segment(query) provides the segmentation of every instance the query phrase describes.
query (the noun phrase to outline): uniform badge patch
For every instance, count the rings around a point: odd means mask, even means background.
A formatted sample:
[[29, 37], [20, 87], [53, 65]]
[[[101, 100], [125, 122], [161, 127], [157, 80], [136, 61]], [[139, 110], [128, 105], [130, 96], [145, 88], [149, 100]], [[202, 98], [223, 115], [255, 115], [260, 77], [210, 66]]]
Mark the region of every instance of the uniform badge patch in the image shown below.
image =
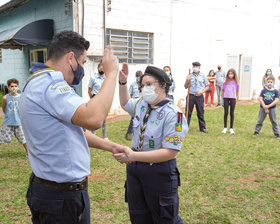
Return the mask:
[[164, 118], [165, 114], [165, 112], [164, 111], [160, 111], [157, 115], [157, 119], [160, 120], [162, 120]]
[[155, 123], [157, 126], [161, 123], [160, 122], [159, 120], [156, 120]]
[[145, 108], [143, 105], [141, 108], [142, 113], [143, 111], [144, 113]]
[[154, 140], [153, 139], [149, 139], [149, 148], [154, 148], [155, 146]]
[[179, 132], [182, 132], [182, 124], [178, 123], [176, 123], [175, 126], [175, 130]]
[[64, 86], [66, 87], [60, 87], [59, 90], [62, 94], [63, 93], [70, 91], [70, 90], [69, 86]]

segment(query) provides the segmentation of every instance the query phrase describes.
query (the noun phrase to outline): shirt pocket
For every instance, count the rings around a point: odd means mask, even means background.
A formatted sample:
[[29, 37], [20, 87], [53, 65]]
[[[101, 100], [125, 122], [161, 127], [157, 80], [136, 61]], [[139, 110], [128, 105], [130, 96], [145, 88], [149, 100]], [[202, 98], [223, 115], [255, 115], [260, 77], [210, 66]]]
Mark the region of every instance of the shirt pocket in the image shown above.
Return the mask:
[[144, 134], [144, 138], [143, 149], [148, 151], [162, 148], [162, 131], [160, 126], [157, 127], [156, 124], [151, 124], [153, 125], [147, 125], [147, 126], [146, 130]]

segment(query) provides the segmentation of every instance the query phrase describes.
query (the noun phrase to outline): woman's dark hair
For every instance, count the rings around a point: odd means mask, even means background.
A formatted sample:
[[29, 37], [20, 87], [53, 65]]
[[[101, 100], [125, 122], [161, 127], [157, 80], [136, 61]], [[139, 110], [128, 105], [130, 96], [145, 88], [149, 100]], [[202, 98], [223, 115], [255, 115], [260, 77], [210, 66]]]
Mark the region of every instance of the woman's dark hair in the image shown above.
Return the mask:
[[143, 74], [145, 75], [142, 75], [140, 79], [140, 84], [139, 89], [141, 92], [141, 86], [142, 80], [144, 76], [150, 76], [155, 78], [158, 82], [160, 86], [161, 87], [165, 89], [165, 93], [168, 94], [169, 90], [169, 87], [171, 86], [167, 85], [167, 84], [163, 79], [153, 75], [147, 74]]
[[137, 76], [135, 77], [141, 77], [143, 75], [142, 71], [138, 70], [135, 75]]
[[[214, 71], [215, 70], [210, 70], [208, 74], [208, 76], [211, 76], [211, 72], [213, 71], [214, 73]], [[214, 74], [214, 75], [215, 75], [216, 74]]]
[[77, 60], [82, 54], [83, 54], [85, 50], [87, 51], [90, 45], [89, 41], [88, 41], [78, 33], [71, 31], [62, 31], [54, 36], [49, 47], [48, 54], [48, 59], [59, 59], [69, 52], [73, 51]]

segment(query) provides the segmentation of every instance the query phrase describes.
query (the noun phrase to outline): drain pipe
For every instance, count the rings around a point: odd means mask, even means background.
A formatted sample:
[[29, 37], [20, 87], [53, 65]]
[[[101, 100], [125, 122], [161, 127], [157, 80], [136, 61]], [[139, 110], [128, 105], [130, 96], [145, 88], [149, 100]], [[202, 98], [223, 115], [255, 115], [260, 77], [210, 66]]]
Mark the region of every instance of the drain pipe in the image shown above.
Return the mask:
[[105, 0], [103, 0], [103, 37], [104, 45], [103, 46], [105, 50], [106, 47], [106, 13]]

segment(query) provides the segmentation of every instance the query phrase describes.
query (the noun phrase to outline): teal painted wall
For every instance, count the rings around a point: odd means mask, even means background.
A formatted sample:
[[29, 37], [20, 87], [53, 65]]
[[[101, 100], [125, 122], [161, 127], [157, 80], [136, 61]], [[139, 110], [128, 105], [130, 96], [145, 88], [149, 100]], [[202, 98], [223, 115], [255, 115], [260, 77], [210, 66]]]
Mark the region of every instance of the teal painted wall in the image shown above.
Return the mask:
[[[0, 32], [6, 29], [12, 28], [24, 25], [37, 20], [46, 19], [54, 19], [54, 34], [55, 34], [63, 30], [73, 30], [73, 24], [72, 7], [68, 8], [69, 15], [65, 15], [65, 0], [31, 0], [23, 5], [11, 11], [0, 14]], [[2, 49], [2, 63], [0, 63], [0, 83], [6, 83], [7, 80], [11, 78], [17, 78], [20, 83], [20, 89], [22, 89], [25, 83], [28, 76], [29, 62], [29, 49], [39, 49], [43, 46], [27, 46], [20, 50]], [[81, 88], [77, 88], [79, 93]]]

